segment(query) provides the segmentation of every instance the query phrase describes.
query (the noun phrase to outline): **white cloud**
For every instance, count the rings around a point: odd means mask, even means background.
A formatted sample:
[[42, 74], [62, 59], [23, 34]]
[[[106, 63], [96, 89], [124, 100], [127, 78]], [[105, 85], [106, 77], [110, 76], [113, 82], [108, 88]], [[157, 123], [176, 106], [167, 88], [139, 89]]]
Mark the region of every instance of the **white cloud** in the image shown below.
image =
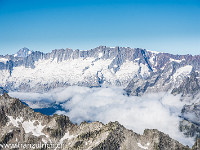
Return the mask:
[[179, 141], [184, 144], [190, 145], [190, 146], [194, 144], [194, 140], [186, 138], [179, 131], [179, 123], [180, 119], [179, 116], [184, 103], [180, 101], [180, 97], [176, 96], [166, 93], [148, 94], [141, 97], [137, 97], [135, 96], [129, 97], [125, 95], [123, 89], [114, 87], [110, 88], [92, 88], [72, 86], [67, 88], [61, 88], [53, 90], [48, 93], [41, 94], [35, 93], [10, 93], [11, 96], [19, 97], [19, 98], [30, 101], [36, 100], [41, 101], [45, 99], [49, 99], [51, 103], [52, 102], [62, 103], [63, 108], [67, 111], [57, 111], [58, 114], [64, 114], [70, 117], [73, 122], [79, 123], [83, 121], [100, 121], [104, 123], [108, 123], [110, 121], [118, 121], [122, 124], [129, 129], [131, 129], [135, 132], [142, 134], [145, 129], [157, 129], [163, 132], [169, 134], [173, 138]]

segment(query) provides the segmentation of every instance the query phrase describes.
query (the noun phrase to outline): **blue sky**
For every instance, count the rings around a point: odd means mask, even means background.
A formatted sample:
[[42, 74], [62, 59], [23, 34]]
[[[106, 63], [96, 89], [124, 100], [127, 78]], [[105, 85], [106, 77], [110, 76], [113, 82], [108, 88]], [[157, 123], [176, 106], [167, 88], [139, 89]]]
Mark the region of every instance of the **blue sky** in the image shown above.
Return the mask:
[[149, 49], [162, 52], [167, 52], [175, 54], [200, 54], [200, 0], [53, 0], [0, 0], [0, 54], [11, 54], [23, 47], [27, 47], [32, 50], [39, 50], [45, 52], [49, 52], [53, 49], [66, 48], [81, 49], [81, 50], [94, 48], [100, 45], [113, 46], [122, 46], [137, 47]]

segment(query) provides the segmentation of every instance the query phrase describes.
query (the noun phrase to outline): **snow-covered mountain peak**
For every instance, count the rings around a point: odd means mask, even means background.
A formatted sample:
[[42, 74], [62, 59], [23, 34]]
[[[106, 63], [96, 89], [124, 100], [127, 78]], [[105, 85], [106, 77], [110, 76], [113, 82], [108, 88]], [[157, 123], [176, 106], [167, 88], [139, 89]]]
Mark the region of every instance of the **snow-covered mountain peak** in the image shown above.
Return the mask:
[[28, 48], [25, 47], [21, 49], [15, 54], [14, 53], [14, 57], [26, 57], [30, 55], [33, 51], [28, 49]]

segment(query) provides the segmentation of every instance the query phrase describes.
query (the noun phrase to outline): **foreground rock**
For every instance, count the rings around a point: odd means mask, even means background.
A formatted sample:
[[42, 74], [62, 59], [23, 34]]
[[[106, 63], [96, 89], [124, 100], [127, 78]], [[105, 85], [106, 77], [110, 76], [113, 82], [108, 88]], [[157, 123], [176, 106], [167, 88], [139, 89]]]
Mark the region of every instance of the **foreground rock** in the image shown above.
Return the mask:
[[[48, 116], [42, 114], [34, 111], [30, 108], [22, 103], [18, 99], [12, 98], [6, 93], [0, 97], [0, 149], [32, 149], [30, 148], [44, 149], [51, 146], [51, 149], [55, 149], [57, 146], [57, 149], [89, 149], [97, 150], [101, 149], [112, 150], [122, 149], [127, 150], [142, 150], [146, 149], [151, 150], [190, 150], [190, 148], [179, 143], [178, 141], [174, 140], [167, 135], [155, 129], [153, 130], [146, 129], [142, 135], [137, 134], [132, 131], [125, 128], [117, 122], [111, 122], [105, 125], [99, 122], [94, 122], [90, 123], [84, 122], [79, 125], [72, 123], [67, 116], [60, 115]], [[197, 142], [193, 147], [194, 150], [199, 149]]]

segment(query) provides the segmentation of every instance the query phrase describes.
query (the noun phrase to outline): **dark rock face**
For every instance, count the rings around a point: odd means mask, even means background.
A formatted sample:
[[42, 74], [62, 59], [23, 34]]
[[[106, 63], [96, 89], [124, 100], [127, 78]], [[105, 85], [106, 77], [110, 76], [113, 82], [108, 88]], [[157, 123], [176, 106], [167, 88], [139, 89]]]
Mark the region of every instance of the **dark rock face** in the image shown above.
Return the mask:
[[193, 147], [191, 148], [194, 150], [199, 150], [200, 148], [200, 139], [197, 139]]
[[196, 103], [194, 103], [190, 105], [185, 105], [182, 110], [182, 114], [181, 116], [183, 119], [184, 120], [180, 122], [180, 131], [181, 131], [188, 137], [195, 137], [196, 139], [200, 138], [200, 102]]
[[0, 88], [0, 94], [5, 94], [3, 93], [8, 92], [1, 87]]
[[156, 86], [155, 85], [159, 82], [157, 81], [161, 78], [160, 74], [155, 74], [151, 76], [144, 80], [145, 79], [133, 79], [128, 85], [125, 89], [125, 91], [126, 91], [128, 95], [139, 96], [143, 95], [146, 91], [147, 93], [147, 90], [153, 87], [153, 88], [155, 87], [156, 89]]
[[[145, 130], [142, 136], [132, 131], [125, 128], [117, 122], [111, 122], [106, 125], [99, 122], [88, 123], [84, 122], [78, 125], [72, 123], [67, 116], [58, 115], [50, 116], [46, 116], [35, 112], [27, 106], [23, 104], [17, 99], [11, 97], [6, 93], [2, 96], [0, 96], [0, 114], [1, 118], [0, 123], [0, 149], [4, 149], [5, 144], [23, 143], [34, 144], [40, 143], [45, 144], [50, 144], [54, 143], [63, 144], [61, 149], [102, 149], [115, 150], [120, 149], [125, 150], [129, 149], [134, 150], [140, 150], [144, 149], [153, 150], [157, 149], [168, 150], [191, 150], [189, 148], [172, 139], [167, 135], [157, 130]], [[198, 149], [198, 143], [193, 146], [194, 150]], [[24, 149], [19, 146], [18, 148], [12, 147], [18, 149]], [[41, 147], [37, 149], [42, 149]]]
[[182, 115], [185, 119], [189, 120], [190, 118], [187, 116], [194, 116], [192, 117], [191, 118], [191, 122], [192, 120], [195, 124], [199, 124], [200, 126], [200, 102], [196, 103], [194, 103], [190, 105], [185, 105], [182, 110]]
[[193, 121], [182, 120], [181, 122], [180, 120], [179, 128], [181, 132], [183, 132], [186, 137], [193, 137], [191, 138], [195, 137], [196, 139], [200, 138], [200, 127], [199, 125], [192, 122]]
[[180, 94], [183, 96], [192, 95], [193, 98], [196, 94], [198, 94], [200, 90], [199, 81], [197, 78], [199, 76], [197, 72], [192, 72], [190, 76], [191, 77], [187, 77], [178, 88], [174, 88], [171, 93], [175, 95]]
[[126, 92], [127, 90], [128, 95], [140, 96], [144, 94], [145, 93], [150, 93], [165, 92], [170, 90], [181, 80], [185, 78], [185, 76], [182, 77], [182, 79], [175, 79], [174, 81], [174, 76], [179, 68], [184, 67], [177, 63], [173, 62], [167, 64], [163, 70], [157, 72], [153, 72], [150, 76], [145, 79], [141, 78], [133, 79], [132, 80], [125, 89]]
[[180, 98], [184, 101], [192, 101], [196, 102], [190, 105], [185, 105], [182, 110], [181, 115], [182, 120], [179, 125], [180, 127], [180, 131], [184, 133], [187, 137], [191, 137], [200, 138], [200, 109], [199, 94], [200, 90], [199, 81], [199, 74], [196, 72], [192, 72], [189, 77], [186, 78], [179, 87], [173, 89], [171, 93], [175, 95], [180, 94], [181, 94], [182, 98]]

